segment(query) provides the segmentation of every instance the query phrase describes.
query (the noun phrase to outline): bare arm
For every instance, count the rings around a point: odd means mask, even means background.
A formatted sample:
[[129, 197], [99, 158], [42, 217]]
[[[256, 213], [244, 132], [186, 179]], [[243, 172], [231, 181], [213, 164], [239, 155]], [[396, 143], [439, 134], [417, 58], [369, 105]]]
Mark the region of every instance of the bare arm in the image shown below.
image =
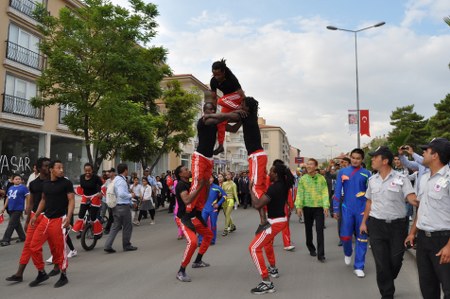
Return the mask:
[[419, 203], [418, 205], [417, 197], [415, 193], [411, 193], [409, 194], [408, 194], [406, 198], [408, 202], [412, 205], [416, 207], [418, 207]]
[[[219, 123], [225, 121], [234, 122], [238, 122], [241, 120], [241, 116], [239, 112], [238, 114], [238, 111], [232, 111], [234, 112], [224, 113], [215, 113], [204, 115], [203, 120], [204, 118], [205, 123], [208, 124]], [[207, 122], [210, 118], [216, 119], [216, 122], [211, 121], [211, 123]]]
[[41, 201], [40, 202], [35, 214], [33, 218], [31, 218], [30, 223], [33, 227], [37, 218], [42, 212], [45, 208], [46, 197], [44, 193], [42, 193]]
[[65, 220], [63, 224], [63, 225], [66, 229], [70, 224], [70, 221], [72, 217], [75, 206], [75, 200], [74, 193], [69, 193], [67, 194], [68, 200], [68, 212]]
[[253, 182], [251, 182], [250, 185], [249, 190], [250, 188], [250, 194], [252, 202], [253, 205], [255, 209], [259, 210], [260, 209], [269, 203], [270, 199], [265, 195], [267, 194], [262, 195], [261, 198], [258, 199], [258, 198], [253, 191], [252, 185], [253, 187]]
[[185, 204], [189, 204], [194, 200], [201, 190], [205, 185], [206, 180], [200, 180], [199, 187], [194, 192], [190, 193], [187, 191], [185, 191], [181, 192], [180, 196], [182, 200]]
[[360, 233], [365, 233], [367, 234], [368, 232], [366, 223], [370, 213], [371, 209], [372, 201], [371, 199], [367, 199], [366, 204], [366, 205], [363, 218], [360, 227]]

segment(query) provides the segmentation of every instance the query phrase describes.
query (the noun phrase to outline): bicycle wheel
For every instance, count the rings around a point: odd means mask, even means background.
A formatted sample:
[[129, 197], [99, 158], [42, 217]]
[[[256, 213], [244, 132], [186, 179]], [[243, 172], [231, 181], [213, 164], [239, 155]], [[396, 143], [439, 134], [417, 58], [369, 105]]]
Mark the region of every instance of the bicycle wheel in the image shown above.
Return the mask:
[[97, 237], [96, 239], [93, 231], [93, 227], [91, 223], [86, 223], [85, 227], [82, 232], [81, 237], [81, 244], [83, 248], [87, 251], [89, 251], [93, 249], [96, 245], [97, 241]]

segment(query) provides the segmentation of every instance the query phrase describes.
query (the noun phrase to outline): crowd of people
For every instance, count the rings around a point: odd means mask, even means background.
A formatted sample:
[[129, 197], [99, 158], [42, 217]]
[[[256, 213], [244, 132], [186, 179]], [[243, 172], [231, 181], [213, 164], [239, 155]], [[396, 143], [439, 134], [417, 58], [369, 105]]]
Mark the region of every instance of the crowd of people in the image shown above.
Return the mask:
[[[446, 299], [450, 297], [450, 142], [443, 138], [435, 138], [428, 144], [421, 146], [422, 155], [417, 154], [411, 145], [402, 145], [395, 154], [385, 145], [370, 152], [372, 172], [363, 163], [366, 153], [357, 147], [339, 161], [331, 160], [323, 170], [316, 159], [310, 158], [293, 173], [282, 160], [276, 160], [268, 167], [267, 155], [263, 150], [258, 122], [258, 101], [245, 95], [237, 79], [222, 60], [212, 64], [213, 77], [210, 83], [215, 101], [204, 103], [202, 116], [197, 122], [198, 146], [192, 156], [191, 168], [181, 165], [174, 170], [154, 177], [147, 168], [139, 179], [138, 173], [129, 173], [127, 164], [122, 163], [99, 176], [93, 172], [93, 165], [86, 163], [77, 188], [64, 176], [64, 166], [61, 161], [41, 158], [37, 161], [35, 174], [27, 189], [20, 176], [14, 175], [6, 191], [6, 200], [1, 214], [7, 210], [10, 216], [8, 225], [0, 245], [9, 246], [14, 229], [24, 244], [17, 272], [5, 280], [15, 282], [22, 282], [25, 268], [31, 258], [38, 272], [37, 278], [28, 284], [33, 288], [52, 276], [61, 275], [54, 287], [61, 287], [68, 283], [66, 245], [74, 249], [68, 234], [70, 228], [78, 234], [82, 231], [87, 211], [96, 239], [107, 235], [103, 250], [110, 255], [116, 252], [113, 245], [118, 232], [122, 230], [122, 246], [124, 251], [139, 250], [131, 242], [133, 226], [139, 226], [144, 219], [150, 217], [150, 224], [155, 224], [155, 210], [168, 204], [168, 212], [173, 214], [178, 230], [178, 239], [186, 239], [186, 245], [176, 278], [184, 283], [192, 281], [186, 269], [198, 247], [192, 268], [205, 268], [211, 266], [203, 259], [209, 247], [217, 242], [217, 221], [222, 209], [224, 222], [222, 237], [226, 238], [238, 228], [232, 217], [233, 211], [241, 205], [244, 210], [251, 206], [258, 211], [259, 224], [248, 248], [250, 256], [262, 280], [250, 293], [257, 294], [274, 293], [275, 287], [271, 279], [280, 277], [273, 246], [274, 238], [281, 232], [285, 250], [291, 251], [295, 248], [290, 239], [289, 219], [292, 211], [296, 212], [305, 229], [306, 248], [321, 264], [326, 262], [324, 233], [326, 216], [338, 220], [337, 236], [343, 249], [343, 262], [348, 266], [353, 265], [353, 272], [357, 278], [365, 278], [365, 259], [369, 243], [375, 261], [377, 285], [382, 298], [393, 298], [395, 291], [394, 282], [401, 270], [404, 252], [408, 247], [416, 247], [420, 289], [425, 299], [440, 298], [441, 288]], [[223, 131], [235, 132], [242, 126], [248, 157], [248, 170], [237, 173], [228, 172], [213, 173], [213, 155], [223, 151]], [[54, 267], [47, 275], [44, 268], [42, 246], [48, 240]], [[74, 222], [75, 193], [81, 197], [80, 209]], [[24, 210], [26, 217], [24, 230], [20, 220]], [[107, 211], [109, 216], [106, 224], [102, 223]], [[218, 105], [224, 108], [219, 114], [216, 110]], [[317, 232], [314, 244], [313, 226]], [[217, 89], [224, 94], [219, 99]]]

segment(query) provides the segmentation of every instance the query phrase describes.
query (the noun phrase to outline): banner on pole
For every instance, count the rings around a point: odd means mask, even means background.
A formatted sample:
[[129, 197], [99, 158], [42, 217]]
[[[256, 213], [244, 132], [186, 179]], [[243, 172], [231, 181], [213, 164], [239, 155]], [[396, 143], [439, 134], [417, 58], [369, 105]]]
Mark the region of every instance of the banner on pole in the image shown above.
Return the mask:
[[360, 134], [361, 136], [366, 135], [370, 137], [370, 131], [369, 114], [369, 110], [360, 110]]
[[348, 119], [349, 133], [352, 134], [357, 133], [357, 111], [355, 110], [348, 110]]

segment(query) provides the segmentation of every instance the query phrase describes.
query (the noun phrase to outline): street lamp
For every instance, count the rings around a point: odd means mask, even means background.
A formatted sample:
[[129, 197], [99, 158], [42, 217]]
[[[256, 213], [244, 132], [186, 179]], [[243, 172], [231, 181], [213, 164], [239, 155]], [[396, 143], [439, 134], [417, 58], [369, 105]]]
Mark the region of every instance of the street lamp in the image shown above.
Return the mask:
[[358, 64], [357, 43], [357, 33], [371, 28], [379, 27], [383, 26], [386, 22], [379, 22], [377, 24], [359, 29], [357, 30], [353, 30], [335, 27], [336, 26], [327, 26], [326, 28], [330, 30], [337, 30], [349, 32], [354, 33], [355, 45], [355, 57], [356, 77], [356, 98], [357, 120], [357, 147], [360, 148], [360, 118], [359, 97], [359, 90], [358, 69]]
[[334, 145], [325, 145], [325, 147], [329, 147], [331, 151], [331, 155], [330, 160], [334, 159], [333, 158], [333, 147], [337, 147], [339, 145], [335, 144], [332, 144]]

